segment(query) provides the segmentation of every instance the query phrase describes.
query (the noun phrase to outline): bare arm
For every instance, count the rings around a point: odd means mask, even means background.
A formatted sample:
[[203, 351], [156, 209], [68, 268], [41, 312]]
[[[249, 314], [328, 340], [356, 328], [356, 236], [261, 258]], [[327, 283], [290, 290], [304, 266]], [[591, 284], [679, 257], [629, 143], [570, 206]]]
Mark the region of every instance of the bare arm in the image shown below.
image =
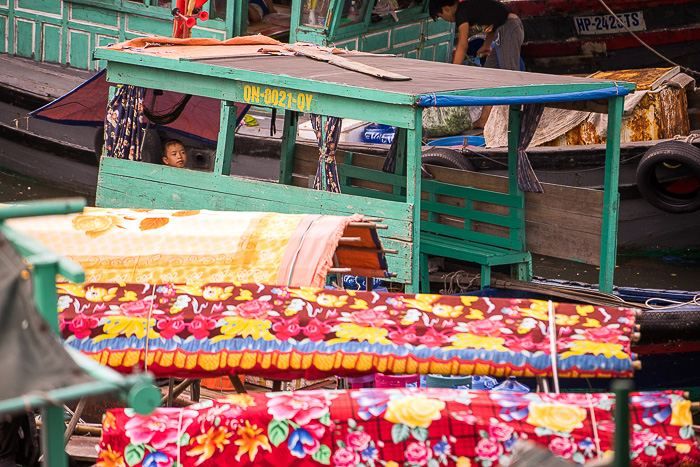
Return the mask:
[[456, 49], [453, 57], [452, 64], [462, 64], [466, 57], [468, 47], [469, 31], [469, 23], [464, 22], [460, 25], [458, 29], [458, 41]]
[[484, 41], [483, 45], [479, 48], [477, 52], [477, 56], [486, 55], [488, 55], [491, 51], [491, 45], [493, 41], [495, 38], [495, 33], [493, 30], [487, 34], [484, 40]]

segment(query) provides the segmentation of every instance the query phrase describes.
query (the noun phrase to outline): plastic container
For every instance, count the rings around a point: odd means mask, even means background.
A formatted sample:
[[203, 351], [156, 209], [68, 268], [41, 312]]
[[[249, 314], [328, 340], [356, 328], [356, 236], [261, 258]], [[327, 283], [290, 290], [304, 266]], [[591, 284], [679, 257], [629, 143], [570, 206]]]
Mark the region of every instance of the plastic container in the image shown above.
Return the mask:
[[371, 123], [365, 127], [362, 133], [362, 142], [372, 143], [391, 144], [395, 135], [396, 127], [382, 124]]
[[498, 383], [496, 379], [492, 377], [488, 376], [473, 376], [472, 379], [471, 389], [489, 390], [496, 386]]
[[511, 376], [503, 382], [492, 388], [492, 391], [501, 392], [527, 393], [530, 392], [530, 388], [527, 386], [518, 382], [515, 376]]
[[[367, 278], [361, 276], [345, 275], [343, 278], [343, 283], [345, 288], [351, 290], [357, 290], [364, 291], [366, 290]], [[372, 287], [374, 291], [380, 292], [387, 291], [386, 287], [382, 287], [383, 281], [377, 278], [372, 278]]]
[[427, 377], [427, 387], [438, 388], [470, 389], [472, 382], [472, 376], [449, 376], [428, 374]]
[[465, 138], [467, 141], [467, 145], [470, 146], [481, 147], [485, 146], [485, 138], [481, 136], [453, 136], [438, 139], [430, 142], [425, 145], [430, 146], [463, 146]]

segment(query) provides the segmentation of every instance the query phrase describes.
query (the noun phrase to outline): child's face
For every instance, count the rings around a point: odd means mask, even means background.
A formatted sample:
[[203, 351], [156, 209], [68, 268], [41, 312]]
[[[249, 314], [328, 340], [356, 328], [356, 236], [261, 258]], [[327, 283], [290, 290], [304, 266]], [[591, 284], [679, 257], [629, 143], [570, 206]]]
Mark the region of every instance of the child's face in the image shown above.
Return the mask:
[[187, 157], [185, 149], [183, 145], [179, 143], [174, 143], [167, 146], [163, 160], [166, 165], [181, 168], [185, 166]]

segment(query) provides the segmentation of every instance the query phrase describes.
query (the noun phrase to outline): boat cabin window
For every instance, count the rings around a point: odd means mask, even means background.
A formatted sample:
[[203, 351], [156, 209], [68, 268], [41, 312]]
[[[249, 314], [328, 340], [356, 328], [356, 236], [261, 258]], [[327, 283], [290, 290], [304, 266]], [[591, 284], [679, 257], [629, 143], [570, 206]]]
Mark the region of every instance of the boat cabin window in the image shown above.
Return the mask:
[[301, 23], [306, 26], [317, 28], [325, 28], [327, 17], [331, 0], [303, 0]]

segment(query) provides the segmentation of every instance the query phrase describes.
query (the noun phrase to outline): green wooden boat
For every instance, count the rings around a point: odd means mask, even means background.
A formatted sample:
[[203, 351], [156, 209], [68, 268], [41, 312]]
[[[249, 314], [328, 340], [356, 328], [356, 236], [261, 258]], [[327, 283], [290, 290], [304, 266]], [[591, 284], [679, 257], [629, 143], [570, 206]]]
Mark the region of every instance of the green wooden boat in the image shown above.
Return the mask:
[[[101, 206], [123, 207], [270, 211], [287, 213], [358, 214], [384, 219], [389, 228], [380, 233], [385, 247], [399, 252], [388, 260], [390, 269], [409, 291], [417, 291], [421, 278], [426, 291], [428, 255], [441, 255], [481, 265], [483, 283], [488, 283], [491, 266], [510, 265], [514, 277], [529, 279], [531, 268], [529, 248], [526, 238], [526, 207], [537, 194], [523, 192], [518, 185], [518, 144], [524, 104], [532, 103], [581, 108], [591, 103], [606, 105], [609, 116], [605, 188], [590, 227], [574, 236], [569, 229], [581, 220], [551, 219], [555, 226], [545, 243], [562, 249], [571, 260], [594, 253], [600, 266], [600, 288], [611, 292], [617, 235], [619, 139], [623, 97], [635, 85], [611, 81], [464, 67], [369, 54], [332, 55], [318, 49], [302, 49], [281, 45], [286, 52], [295, 50], [301, 54], [237, 53], [223, 46], [99, 47], [93, 55], [106, 64], [109, 83], [168, 90], [187, 89], [191, 94], [221, 99], [221, 119], [213, 172], [194, 171], [117, 158], [105, 158], [101, 162], [96, 202]], [[430, 180], [421, 180], [420, 172], [422, 111], [429, 105], [481, 105], [486, 104], [510, 104], [509, 145], [509, 178], [504, 181], [470, 179], [466, 172]], [[299, 153], [296, 141], [298, 119], [302, 113], [370, 121], [399, 127], [396, 172], [384, 173], [378, 160], [345, 152], [339, 160], [340, 194], [308, 189], [316, 169]], [[230, 159], [235, 141], [235, 101], [285, 111], [279, 180], [275, 183], [229, 175]], [[564, 215], [574, 206], [587, 204], [587, 193], [571, 195], [546, 186], [544, 194], [555, 195], [559, 208], [543, 207], [539, 210]], [[590, 247], [582, 248], [585, 237], [591, 237]]]
[[[428, 0], [413, 2], [399, 2], [399, 8], [394, 12], [372, 13], [374, 2], [360, 0], [276, 0], [276, 11], [257, 23], [248, 23], [248, 0], [212, 0], [202, 4], [201, 11], [205, 14], [193, 19], [196, 24], [191, 31], [192, 37], [223, 39], [251, 34], [263, 34], [291, 42], [306, 41], [364, 51], [398, 54], [406, 57], [447, 62], [450, 56], [454, 31], [450, 23], [432, 21], [427, 12]], [[50, 63], [55, 63], [80, 69], [99, 70], [105, 63], [91, 60], [92, 50], [97, 47], [146, 35], [173, 36], [174, 9], [178, 3], [174, 1], [152, 0], [21, 0], [0, 4], [0, 32], [7, 40], [0, 42], [0, 52]]]

